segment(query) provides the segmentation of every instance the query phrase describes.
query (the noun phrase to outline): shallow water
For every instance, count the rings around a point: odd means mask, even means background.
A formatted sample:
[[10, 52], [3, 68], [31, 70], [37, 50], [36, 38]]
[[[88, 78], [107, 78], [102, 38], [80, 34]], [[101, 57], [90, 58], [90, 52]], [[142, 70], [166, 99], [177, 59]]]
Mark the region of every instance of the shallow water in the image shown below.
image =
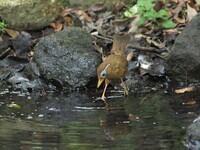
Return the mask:
[[[186, 149], [184, 145], [185, 128], [189, 122], [188, 118], [193, 119], [196, 115], [187, 113], [188, 106], [185, 106], [178, 102], [175, 102], [171, 96], [161, 93], [153, 93], [135, 96], [131, 95], [126, 98], [118, 96], [122, 93], [108, 93], [111, 95], [116, 95], [112, 98], [109, 98], [107, 107], [102, 101], [98, 100], [97, 99], [96, 95], [101, 96], [97, 93], [83, 92], [61, 93], [53, 94], [50, 91], [46, 97], [34, 94], [34, 96], [28, 93], [16, 92], [5, 90], [0, 92], [0, 150], [64, 150], [68, 149], [95, 150], [101, 149], [126, 150], [170, 150], [182, 150]], [[187, 107], [184, 111], [182, 110]], [[12, 104], [17, 104], [16, 106]]]

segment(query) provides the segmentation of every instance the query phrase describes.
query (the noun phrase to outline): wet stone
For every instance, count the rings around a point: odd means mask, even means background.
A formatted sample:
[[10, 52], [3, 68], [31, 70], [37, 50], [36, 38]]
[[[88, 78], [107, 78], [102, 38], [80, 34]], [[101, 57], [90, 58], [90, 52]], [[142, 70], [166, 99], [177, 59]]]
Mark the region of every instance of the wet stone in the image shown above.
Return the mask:
[[200, 30], [199, 26], [200, 22], [200, 14], [198, 14], [188, 23], [187, 27], [185, 27], [183, 31], [177, 38], [173, 46], [169, 56], [166, 62], [166, 71], [169, 76], [174, 80], [181, 81], [198, 82], [200, 79], [200, 70], [199, 72], [200, 64], [200, 58], [199, 60], [200, 54], [199, 50], [200, 44], [200, 36], [199, 32]]
[[[67, 28], [62, 31], [43, 38], [40, 41], [34, 48], [35, 52], [34, 57], [34, 61], [39, 68], [40, 72], [40, 77], [44, 79], [49, 82], [54, 81], [54, 83], [58, 83], [62, 85], [63, 88], [68, 89], [73, 89], [79, 87], [85, 87], [91, 79], [91, 78], [96, 77], [96, 69], [99, 65], [101, 61], [99, 54], [95, 51], [90, 34], [83, 29], [79, 28], [71, 27], [72, 28]], [[35, 66], [31, 69], [35, 70]]]

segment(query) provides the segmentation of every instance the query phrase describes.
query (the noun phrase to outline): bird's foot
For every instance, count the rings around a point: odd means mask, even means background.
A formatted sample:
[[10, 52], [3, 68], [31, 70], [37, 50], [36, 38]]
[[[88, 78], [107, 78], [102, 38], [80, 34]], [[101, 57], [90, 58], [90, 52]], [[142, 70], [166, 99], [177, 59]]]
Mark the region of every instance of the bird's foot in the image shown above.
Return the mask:
[[124, 96], [127, 96], [129, 93], [127, 89], [124, 89]]
[[101, 98], [105, 103], [106, 98], [107, 97], [103, 96]]
[[105, 100], [108, 99], [104, 96], [102, 96], [101, 99], [106, 105], [107, 107], [109, 105], [107, 101]]

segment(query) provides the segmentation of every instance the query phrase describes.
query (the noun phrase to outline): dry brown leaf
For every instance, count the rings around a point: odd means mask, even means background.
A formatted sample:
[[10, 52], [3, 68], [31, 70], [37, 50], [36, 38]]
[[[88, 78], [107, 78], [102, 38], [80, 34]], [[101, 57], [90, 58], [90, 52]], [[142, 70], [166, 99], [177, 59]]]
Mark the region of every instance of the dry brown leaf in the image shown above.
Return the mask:
[[133, 51], [132, 53], [131, 51], [127, 56], [127, 61], [131, 61], [134, 55]]
[[191, 6], [187, 4], [187, 13], [188, 21], [190, 21], [197, 13], [197, 12], [194, 8], [190, 7]]
[[97, 12], [104, 10], [102, 9], [105, 9], [105, 6], [102, 2], [102, 4], [94, 4], [90, 6], [92, 7], [88, 8], [92, 11]]
[[103, 48], [96, 44], [98, 43], [94, 42], [94, 46], [97, 51], [101, 54], [103, 54]]
[[153, 44], [155, 46], [159, 48], [164, 48], [166, 43], [167, 42], [159, 43], [155, 41], [150, 39], [150, 37], [147, 37], [146, 39], [149, 44]]
[[71, 24], [73, 21], [74, 20], [70, 17], [66, 17], [68, 16], [64, 17], [64, 19], [67, 23]]
[[7, 34], [13, 38], [15, 38], [18, 34], [19, 36], [19, 32], [11, 29], [6, 29], [5, 32], [6, 30]]
[[196, 104], [196, 101], [193, 99], [191, 99], [191, 100], [185, 103], [186, 104], [192, 105]]
[[71, 8], [67, 9], [62, 8], [61, 13], [60, 11], [60, 16], [63, 17], [67, 16], [69, 14], [71, 14], [69, 13], [73, 10]]
[[180, 12], [180, 10], [181, 12], [184, 6], [185, 6], [185, 2], [182, 0], [181, 0], [177, 6], [173, 11], [172, 9], [172, 13], [177, 16], [178, 16], [178, 15]]
[[183, 24], [185, 23], [185, 19], [184, 16], [181, 16], [180, 18], [179, 14], [183, 9], [184, 6], [185, 8], [185, 2], [182, 0], [180, 0], [179, 4], [177, 6], [174, 10], [172, 10], [173, 15], [174, 13], [174, 18], [175, 22]]
[[93, 22], [91, 17], [90, 17], [82, 10], [77, 10], [75, 13], [77, 17], [81, 20], [87, 20], [89, 22]]
[[52, 23], [51, 22], [50, 26], [53, 27], [55, 32], [58, 32], [62, 30], [63, 26], [63, 24], [58, 21], [56, 21]]
[[179, 3], [178, 2], [180, 1], [178, 0], [169, 0], [169, 2]]
[[132, 114], [129, 114], [129, 115], [128, 119], [132, 121], [134, 121], [139, 119], [139, 117]]
[[176, 23], [185, 24], [186, 23], [186, 19], [185, 18], [181, 18], [176, 16], [174, 16], [174, 19]]
[[175, 28], [173, 29], [171, 29], [163, 30], [163, 34], [164, 36], [166, 41], [168, 41], [168, 42], [176, 39], [176, 35], [180, 34], [182, 32]]
[[180, 34], [182, 32], [175, 28], [173, 29], [162, 30], [164, 31], [162, 32], [169, 34], [173, 33]]
[[139, 30], [138, 29], [137, 23], [141, 17], [138, 15], [137, 14], [131, 23], [130, 28], [128, 32], [129, 33], [134, 33]]
[[178, 94], [192, 91], [196, 88], [192, 86], [191, 87], [187, 87], [180, 89], [175, 90], [175, 94], [176, 92]]

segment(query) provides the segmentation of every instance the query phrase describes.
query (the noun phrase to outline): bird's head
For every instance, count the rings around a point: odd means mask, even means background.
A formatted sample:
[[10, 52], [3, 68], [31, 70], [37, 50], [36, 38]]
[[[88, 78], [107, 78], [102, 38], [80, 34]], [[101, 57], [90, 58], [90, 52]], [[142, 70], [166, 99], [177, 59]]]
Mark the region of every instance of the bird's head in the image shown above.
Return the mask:
[[105, 68], [101, 71], [98, 73], [98, 81], [97, 88], [101, 87], [100, 86], [106, 78], [107, 73], [107, 69], [110, 65], [111, 64], [107, 64]]

